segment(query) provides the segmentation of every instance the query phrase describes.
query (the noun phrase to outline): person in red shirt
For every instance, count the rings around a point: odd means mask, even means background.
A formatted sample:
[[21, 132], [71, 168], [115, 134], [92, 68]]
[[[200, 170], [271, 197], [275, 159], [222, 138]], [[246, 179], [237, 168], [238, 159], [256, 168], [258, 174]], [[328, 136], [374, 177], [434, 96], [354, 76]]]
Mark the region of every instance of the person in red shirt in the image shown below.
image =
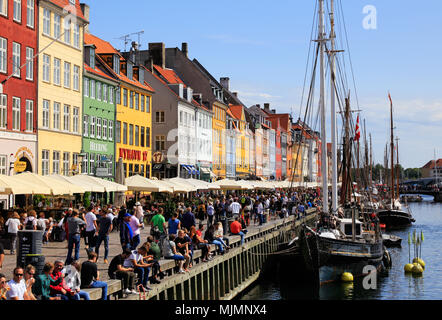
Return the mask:
[[[76, 294], [76, 292], [70, 289], [66, 284], [64, 278], [58, 285], [54, 286], [55, 285], [50, 285], [50, 292], [51, 296], [61, 295], [60, 296], [63, 301], [64, 300], [78, 300]], [[62, 270], [64, 266], [63, 262], [61, 261], [55, 261], [54, 265], [54, 269], [51, 275], [51, 278], [55, 281], [59, 279], [59, 278], [63, 278]]]
[[238, 217], [236, 217], [235, 221], [231, 223], [230, 228], [232, 235], [240, 235], [241, 237], [241, 245], [243, 245], [244, 241], [244, 237], [247, 230], [243, 229], [242, 230], [242, 226], [239, 220], [241, 219]]

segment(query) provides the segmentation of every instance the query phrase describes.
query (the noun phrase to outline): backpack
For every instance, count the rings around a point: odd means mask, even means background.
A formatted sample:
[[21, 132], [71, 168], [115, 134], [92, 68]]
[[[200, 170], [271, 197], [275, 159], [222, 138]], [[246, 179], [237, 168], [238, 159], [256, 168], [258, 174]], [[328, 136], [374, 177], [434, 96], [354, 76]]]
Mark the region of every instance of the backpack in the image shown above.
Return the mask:
[[33, 220], [28, 219], [26, 224], [25, 226], [25, 230], [33, 230]]
[[46, 224], [45, 220], [39, 219], [37, 221], [37, 229], [40, 230], [45, 230], [46, 228]]

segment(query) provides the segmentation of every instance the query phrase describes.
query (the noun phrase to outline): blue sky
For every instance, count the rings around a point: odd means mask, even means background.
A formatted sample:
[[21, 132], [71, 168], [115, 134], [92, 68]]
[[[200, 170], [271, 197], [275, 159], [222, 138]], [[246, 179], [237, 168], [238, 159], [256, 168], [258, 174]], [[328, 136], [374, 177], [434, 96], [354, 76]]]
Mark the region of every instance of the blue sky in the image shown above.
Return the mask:
[[[296, 119], [299, 114], [315, 1], [311, 0], [284, 0], [266, 1], [236, 0], [212, 1], [192, 0], [188, 1], [110, 0], [85, 1], [91, 8], [90, 29], [92, 33], [112, 43], [116, 48], [124, 49], [124, 42], [118, 38], [124, 35], [144, 30], [141, 40], [142, 49], [146, 49], [149, 42], [164, 42], [167, 47], [181, 47], [182, 42], [189, 43], [189, 57], [198, 59], [216, 78], [227, 76], [231, 79], [231, 91], [239, 91], [239, 96], [246, 105], [271, 103], [271, 108], [281, 112], [293, 112]], [[409, 0], [335, 0], [342, 2], [359, 104], [362, 110], [361, 117], [366, 119], [367, 131], [372, 133], [375, 161], [383, 162], [383, 151], [389, 135], [389, 110], [388, 91], [391, 92], [395, 108], [396, 135], [400, 138], [400, 160], [404, 167], [420, 167], [433, 158], [435, 151], [442, 158], [442, 99], [441, 92], [442, 48], [440, 37], [442, 30], [442, 1], [428, 0], [423, 3]], [[376, 30], [363, 29], [363, 8], [369, 4], [376, 8]], [[350, 89], [354, 92], [353, 83], [349, 83]], [[132, 40], [138, 40], [134, 34]]]

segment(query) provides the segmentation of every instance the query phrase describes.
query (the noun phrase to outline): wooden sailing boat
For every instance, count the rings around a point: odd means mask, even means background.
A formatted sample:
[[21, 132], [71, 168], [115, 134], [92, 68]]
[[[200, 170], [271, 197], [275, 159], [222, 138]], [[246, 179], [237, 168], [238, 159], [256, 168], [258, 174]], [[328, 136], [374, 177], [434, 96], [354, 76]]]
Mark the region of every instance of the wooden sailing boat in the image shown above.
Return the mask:
[[[355, 140], [350, 137], [350, 100], [348, 96], [345, 100], [345, 132], [342, 167], [342, 182], [340, 204], [344, 211], [344, 218], [339, 218], [335, 209], [337, 205], [337, 194], [332, 194], [332, 210], [328, 210], [328, 193], [323, 191], [323, 208], [320, 221], [315, 230], [304, 225], [300, 235], [299, 244], [306, 264], [316, 274], [321, 285], [330, 282], [339, 281], [343, 272], [350, 272], [355, 277], [364, 275], [364, 266], [371, 265], [379, 269], [383, 267], [382, 261], [388, 253], [383, 245], [383, 241], [380, 232], [379, 224], [374, 221], [375, 225], [370, 231], [359, 218], [359, 209], [351, 203], [352, 193], [354, 196], [354, 188], [351, 177], [352, 152]], [[321, 91], [320, 95], [321, 121], [321, 139], [325, 141], [324, 81], [323, 56], [326, 39], [324, 31], [324, 0], [319, 0], [319, 37], [318, 41], [321, 63]], [[330, 19], [332, 48], [329, 52], [332, 84], [332, 105], [334, 100], [335, 84], [334, 53], [334, 31], [333, 0], [330, 0]], [[327, 177], [326, 162], [323, 162], [323, 190], [327, 190]], [[332, 145], [336, 146], [333, 135], [336, 130], [333, 119], [335, 113], [332, 106]], [[337, 168], [332, 167], [333, 176], [332, 186], [336, 185]], [[336, 153], [336, 148], [332, 146], [332, 153]], [[323, 155], [326, 150], [322, 149]], [[323, 142], [323, 147], [327, 144]]]
[[[380, 210], [376, 213], [381, 223], [385, 225], [387, 229], [395, 229], [407, 227], [411, 225], [415, 220], [412, 216], [410, 212], [408, 206], [406, 211], [402, 209], [402, 205], [399, 200], [400, 197], [398, 183], [399, 178], [397, 173], [395, 179], [394, 160], [394, 146], [393, 115], [393, 105], [392, 100], [390, 94], [388, 95], [390, 102], [390, 151], [391, 167], [390, 196], [389, 203], [386, 204], [386, 208]], [[397, 151], [397, 159], [398, 161], [398, 149]], [[397, 160], [397, 169], [399, 164]]]

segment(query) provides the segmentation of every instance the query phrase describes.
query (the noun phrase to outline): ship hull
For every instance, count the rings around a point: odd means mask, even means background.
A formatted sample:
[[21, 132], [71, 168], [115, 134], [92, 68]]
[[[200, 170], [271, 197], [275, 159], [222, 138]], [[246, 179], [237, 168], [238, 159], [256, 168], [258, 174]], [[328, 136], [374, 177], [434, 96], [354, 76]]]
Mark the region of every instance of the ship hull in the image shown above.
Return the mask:
[[377, 213], [377, 215], [381, 224], [385, 224], [387, 230], [388, 229], [396, 229], [403, 228], [413, 225], [411, 224], [415, 221], [412, 216], [408, 213], [403, 211], [397, 210], [382, 210]]

